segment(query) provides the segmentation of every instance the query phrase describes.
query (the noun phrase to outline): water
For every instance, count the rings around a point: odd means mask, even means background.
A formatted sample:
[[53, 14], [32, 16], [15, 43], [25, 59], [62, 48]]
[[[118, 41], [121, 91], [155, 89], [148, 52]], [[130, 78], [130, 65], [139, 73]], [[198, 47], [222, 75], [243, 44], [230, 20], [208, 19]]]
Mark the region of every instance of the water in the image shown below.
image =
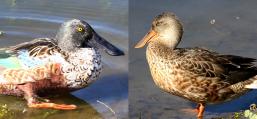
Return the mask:
[[[253, 1], [243, 2], [238, 0], [234, 1], [215, 0], [191, 0], [193, 1], [186, 0], [182, 1], [174, 0], [165, 1], [151, 0], [130, 0], [130, 9], [129, 16], [130, 28], [129, 33], [130, 38], [129, 79], [129, 102], [130, 117], [133, 119], [139, 118], [137, 117], [159, 119], [186, 119], [195, 118], [195, 115], [185, 113], [180, 109], [193, 109], [197, 105], [193, 103], [176, 96], [171, 95], [162, 91], [156, 86], [152, 80], [145, 56], [145, 48], [141, 49], [133, 49], [134, 45], [146, 34], [150, 27], [153, 17], [164, 11], [171, 11], [177, 14], [183, 23], [184, 27], [184, 35], [179, 47], [196, 47], [194, 46], [204, 47], [221, 53], [228, 54], [241, 55], [247, 57], [257, 58], [257, 46], [256, 48], [257, 40], [257, 13], [256, 8], [257, 2], [252, 0]], [[257, 102], [257, 91], [253, 91], [235, 100], [221, 104], [213, 105], [208, 105], [205, 114], [205, 118], [218, 117], [222, 116], [226, 117], [231, 116], [235, 112], [248, 109], [250, 104]]]
[[[1, 0], [0, 5], [0, 29], [3, 33], [0, 37], [0, 47], [4, 47], [17, 44], [22, 42], [29, 41], [35, 38], [42, 37], [54, 37], [61, 23], [67, 20], [75, 18], [86, 20], [99, 34], [128, 54], [128, 1], [124, 0], [75, 0], [76, 1], [67, 0]], [[127, 79], [128, 55], [117, 57], [113, 57], [103, 54], [104, 69], [99, 80], [86, 88], [72, 93], [72, 95], [62, 96], [58, 96], [51, 98], [56, 102], [73, 103], [78, 105], [78, 110], [70, 111], [42, 110], [36, 110], [27, 108], [25, 100], [18, 98], [7, 96], [0, 96], [0, 104], [3, 108], [0, 109], [0, 116], [3, 115], [15, 118], [18, 117], [22, 119], [35, 119], [50, 118], [48, 119], [60, 118], [71, 119], [75, 117], [79, 119], [83, 119], [88, 118], [92, 119], [105, 118], [128, 118], [128, 86]], [[99, 102], [103, 102], [111, 108], [115, 113], [111, 112], [108, 108]]]

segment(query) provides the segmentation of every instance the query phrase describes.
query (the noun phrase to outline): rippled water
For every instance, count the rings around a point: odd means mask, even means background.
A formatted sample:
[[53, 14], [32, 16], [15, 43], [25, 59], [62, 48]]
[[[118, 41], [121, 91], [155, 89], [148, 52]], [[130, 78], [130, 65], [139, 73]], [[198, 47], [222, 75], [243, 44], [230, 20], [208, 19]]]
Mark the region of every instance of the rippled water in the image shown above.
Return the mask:
[[[145, 49], [135, 49], [133, 48], [137, 41], [139, 41], [145, 34], [149, 30], [153, 17], [164, 11], [171, 11], [177, 14], [183, 23], [184, 27], [184, 35], [179, 47], [196, 47], [194, 46], [204, 47], [221, 53], [239, 55], [248, 57], [257, 58], [257, 14], [256, 8], [257, 2], [255, 1], [249, 1], [245, 2], [237, 0], [233, 1], [215, 0], [199, 0], [185, 1], [171, 0], [167, 1], [149, 0], [130, 0], [130, 10], [129, 14], [130, 30], [130, 53], [129, 64], [130, 68], [129, 79], [129, 94], [130, 107], [129, 105], [131, 119], [139, 119], [137, 117], [159, 119], [184, 119], [195, 118], [195, 115], [191, 115], [180, 110], [183, 109], [193, 109], [197, 105], [193, 103], [176, 96], [171, 95], [160, 90], [154, 83], [151, 76], [145, 56]], [[213, 105], [208, 105], [205, 114], [205, 118], [217, 117], [223, 116], [227, 117], [237, 111], [248, 109], [250, 104], [257, 102], [257, 95], [256, 91], [253, 91], [235, 100], [221, 104]]]
[[[3, 33], [0, 37], [0, 47], [4, 47], [31, 40], [40, 37], [54, 37], [57, 30], [61, 23], [67, 20], [75, 18], [86, 20], [99, 34], [128, 54], [128, 0], [53, 0], [2, 0], [0, 3], [0, 29]], [[27, 108], [24, 100], [8, 96], [0, 96], [0, 103], [4, 108], [7, 103], [7, 108], [0, 109], [0, 116], [9, 110], [9, 116], [29, 119], [42, 118], [66, 118], [71, 119], [75, 117], [79, 119], [90, 118], [126, 118], [128, 114], [127, 104], [128, 106], [127, 80], [128, 64], [127, 55], [119, 57], [113, 57], [103, 54], [104, 68], [103, 72], [101, 75], [100, 79], [93, 84], [86, 88], [72, 93], [72, 95], [53, 97], [53, 100], [57, 102], [73, 103], [79, 106], [79, 110], [69, 111], [43, 110], [35, 110]], [[105, 106], [98, 101], [103, 102], [112, 108], [115, 113], [114, 114]]]

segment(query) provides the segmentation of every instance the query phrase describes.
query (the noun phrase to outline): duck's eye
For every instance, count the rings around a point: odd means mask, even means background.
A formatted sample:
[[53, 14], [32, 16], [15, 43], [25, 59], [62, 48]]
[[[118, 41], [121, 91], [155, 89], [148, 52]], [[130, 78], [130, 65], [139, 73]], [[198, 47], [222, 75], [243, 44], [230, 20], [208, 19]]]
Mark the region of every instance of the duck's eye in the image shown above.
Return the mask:
[[82, 27], [78, 27], [77, 30], [77, 31], [82, 32], [84, 29]]
[[160, 21], [155, 24], [158, 26], [162, 24], [164, 23], [161, 21]]

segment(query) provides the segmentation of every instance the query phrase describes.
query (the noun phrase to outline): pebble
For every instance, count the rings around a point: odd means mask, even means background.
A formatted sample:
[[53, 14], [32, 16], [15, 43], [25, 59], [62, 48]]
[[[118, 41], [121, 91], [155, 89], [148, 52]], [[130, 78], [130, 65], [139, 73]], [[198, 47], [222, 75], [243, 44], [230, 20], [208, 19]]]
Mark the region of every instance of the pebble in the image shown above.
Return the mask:
[[3, 31], [0, 31], [0, 36], [1, 36], [5, 33]]
[[210, 24], [215, 24], [215, 19], [212, 19], [210, 22]]

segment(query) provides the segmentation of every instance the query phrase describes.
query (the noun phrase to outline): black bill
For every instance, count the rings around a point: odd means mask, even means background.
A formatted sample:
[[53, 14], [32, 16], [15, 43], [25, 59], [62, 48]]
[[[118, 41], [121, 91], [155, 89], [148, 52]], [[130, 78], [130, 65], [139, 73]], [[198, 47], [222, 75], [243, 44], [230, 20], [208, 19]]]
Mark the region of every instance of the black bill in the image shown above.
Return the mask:
[[116, 47], [100, 36], [95, 32], [94, 31], [92, 39], [89, 42], [88, 40], [88, 45], [92, 47], [96, 47], [100, 49], [102, 49], [108, 54], [112, 56], [119, 56], [124, 55], [124, 52], [120, 50], [120, 49]]

